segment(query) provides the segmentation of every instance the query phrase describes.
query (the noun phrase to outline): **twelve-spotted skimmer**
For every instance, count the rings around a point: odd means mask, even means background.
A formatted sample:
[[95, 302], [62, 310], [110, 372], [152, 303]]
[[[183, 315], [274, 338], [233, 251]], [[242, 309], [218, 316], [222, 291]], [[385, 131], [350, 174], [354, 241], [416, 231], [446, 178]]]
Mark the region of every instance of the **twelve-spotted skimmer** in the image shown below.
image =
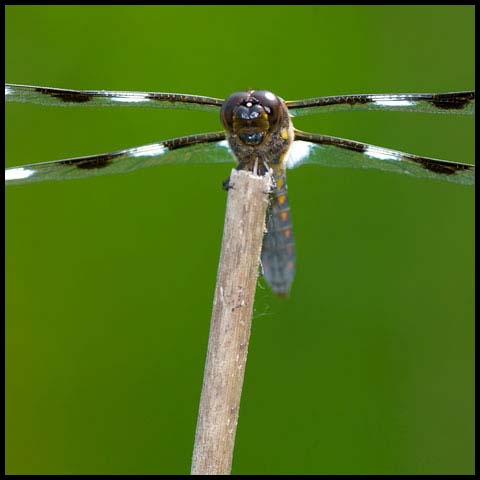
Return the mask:
[[50, 106], [140, 106], [212, 111], [219, 113], [224, 127], [223, 131], [186, 136], [104, 154], [80, 157], [9, 168], [5, 171], [6, 186], [48, 180], [61, 180], [105, 174], [124, 173], [146, 167], [170, 163], [237, 162], [237, 169], [247, 169], [262, 174], [269, 171], [273, 174], [274, 184], [271, 193], [262, 252], [262, 265], [265, 279], [275, 293], [282, 296], [287, 295], [294, 277], [295, 258], [285, 173], [286, 169], [309, 163], [331, 166], [371, 168], [469, 185], [474, 183], [474, 166], [418, 156], [355, 141], [324, 135], [302, 132], [293, 127], [291, 117], [303, 115], [346, 110], [387, 110], [451, 114], [474, 114], [474, 91], [433, 94], [374, 94], [321, 97], [295, 101], [285, 101], [271, 92], [260, 90], [252, 90], [235, 93], [225, 100], [209, 97], [182, 94], [110, 91], [85, 91], [7, 84], [5, 88], [6, 101], [35, 103]]

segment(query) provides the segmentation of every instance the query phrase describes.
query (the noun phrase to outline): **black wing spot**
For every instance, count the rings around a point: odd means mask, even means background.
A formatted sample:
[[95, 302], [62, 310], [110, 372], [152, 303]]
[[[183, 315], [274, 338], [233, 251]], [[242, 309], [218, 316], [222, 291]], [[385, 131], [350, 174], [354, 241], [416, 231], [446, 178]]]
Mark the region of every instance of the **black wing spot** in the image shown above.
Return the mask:
[[35, 91], [44, 95], [50, 96], [61, 100], [66, 103], [85, 103], [90, 101], [94, 98], [93, 95], [84, 92], [66, 91], [55, 90], [47, 88], [37, 87]]
[[64, 160], [60, 162], [62, 165], [75, 166], [76, 168], [89, 170], [90, 169], [99, 169], [104, 168], [111, 164], [114, 159], [122, 156], [122, 154], [106, 154], [104, 155], [100, 155], [93, 158], [83, 158]]
[[451, 163], [447, 164], [434, 161], [427, 158], [417, 157], [413, 157], [408, 159], [413, 161], [422, 165], [426, 169], [438, 174], [452, 175], [460, 171], [467, 170], [471, 170], [475, 167], [472, 165], [467, 165], [463, 164]]
[[461, 110], [465, 108], [474, 98], [474, 92], [468, 92], [464, 94], [460, 94], [453, 97], [450, 95], [439, 95], [429, 102], [435, 107], [444, 110]]

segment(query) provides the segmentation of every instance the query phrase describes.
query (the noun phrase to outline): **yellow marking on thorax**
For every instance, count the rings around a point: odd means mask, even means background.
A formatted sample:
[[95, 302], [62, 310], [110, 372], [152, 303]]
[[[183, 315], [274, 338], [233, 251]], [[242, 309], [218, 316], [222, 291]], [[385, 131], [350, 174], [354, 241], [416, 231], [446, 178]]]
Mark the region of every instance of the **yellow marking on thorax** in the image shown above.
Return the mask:
[[281, 188], [283, 186], [284, 182], [283, 183], [283, 178], [278, 178], [276, 183], [278, 188]]
[[282, 129], [280, 133], [282, 139], [287, 140], [289, 138], [289, 134], [287, 129]]
[[282, 195], [278, 197], [278, 201], [281, 205], [282, 204], [285, 202], [286, 198], [286, 196], [284, 195]]

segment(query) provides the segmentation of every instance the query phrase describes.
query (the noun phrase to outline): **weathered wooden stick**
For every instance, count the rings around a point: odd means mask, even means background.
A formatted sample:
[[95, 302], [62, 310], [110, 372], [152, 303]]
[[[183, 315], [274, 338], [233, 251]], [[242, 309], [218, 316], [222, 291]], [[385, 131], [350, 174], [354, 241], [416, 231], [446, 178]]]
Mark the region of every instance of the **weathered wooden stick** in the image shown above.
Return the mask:
[[220, 259], [216, 284], [207, 353], [192, 462], [191, 475], [219, 474], [230, 474], [231, 469], [237, 422], [251, 327], [251, 320], [258, 273], [270, 184], [270, 175], [260, 177], [249, 172], [233, 170], [231, 174]]

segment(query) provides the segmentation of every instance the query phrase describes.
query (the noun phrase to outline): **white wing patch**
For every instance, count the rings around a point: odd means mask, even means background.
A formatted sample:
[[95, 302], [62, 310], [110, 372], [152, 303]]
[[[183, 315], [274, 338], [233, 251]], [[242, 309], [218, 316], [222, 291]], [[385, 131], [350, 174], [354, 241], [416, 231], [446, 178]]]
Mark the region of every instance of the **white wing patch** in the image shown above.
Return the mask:
[[294, 168], [303, 162], [309, 155], [311, 150], [315, 146], [310, 142], [299, 140], [295, 140], [292, 144], [288, 152], [286, 164], [287, 168]]
[[150, 99], [145, 95], [137, 95], [135, 96], [131, 95], [127, 96], [112, 96], [109, 98], [113, 101], [119, 102], [134, 103], [140, 103], [150, 101]]
[[134, 157], [153, 156], [159, 156], [164, 154], [169, 150], [162, 142], [157, 144], [152, 144], [136, 148], [131, 150], [130, 156]]
[[5, 170], [5, 181], [7, 181], [27, 178], [33, 175], [36, 171], [28, 169], [21, 167], [17, 167], [19, 168], [13, 168]]
[[402, 157], [398, 154], [394, 152], [383, 149], [371, 145], [365, 150], [364, 155], [381, 160], [393, 160], [400, 161]]
[[228, 140], [224, 140], [217, 142], [217, 146], [224, 148], [225, 148], [229, 151], [231, 151], [230, 144], [229, 146]]
[[410, 101], [406, 100], [387, 100], [377, 99], [372, 102], [376, 105], [388, 107], [389, 106], [397, 107], [406, 106], [410, 106], [415, 105], [415, 102]]

